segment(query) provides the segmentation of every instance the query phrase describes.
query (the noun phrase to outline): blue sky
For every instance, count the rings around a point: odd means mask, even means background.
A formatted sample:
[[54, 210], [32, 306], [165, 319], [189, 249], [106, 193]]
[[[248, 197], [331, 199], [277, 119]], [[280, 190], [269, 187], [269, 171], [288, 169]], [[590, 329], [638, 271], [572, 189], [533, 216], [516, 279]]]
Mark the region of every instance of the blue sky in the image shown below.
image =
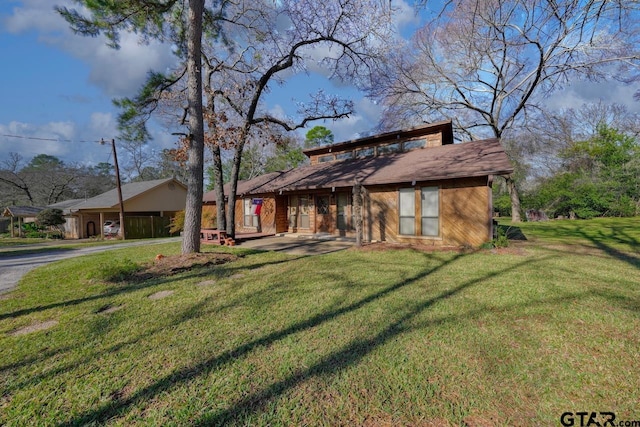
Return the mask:
[[[123, 35], [121, 40], [122, 48], [117, 51], [106, 46], [103, 38], [91, 38], [74, 35], [69, 29], [67, 23], [52, 10], [54, 4], [76, 7], [68, 0], [1, 0], [0, 5], [0, 52], [3, 65], [0, 70], [0, 163], [8, 158], [10, 152], [18, 153], [27, 161], [37, 154], [53, 155], [68, 163], [96, 164], [100, 162], [112, 162], [110, 148], [96, 143], [102, 138], [109, 139], [117, 136], [116, 123], [117, 110], [110, 101], [115, 97], [131, 96], [144, 80], [149, 69], [162, 70], [172, 65], [174, 60], [168, 47], [157, 44], [141, 45], [135, 35]], [[349, 118], [335, 122], [322, 123], [334, 132], [336, 141], [348, 140], [369, 131], [376, 125], [380, 112], [379, 107], [349, 86], [336, 86], [317, 75], [295, 75], [284, 88], [278, 87], [268, 99], [270, 110], [293, 114], [291, 98], [322, 88], [331, 93], [351, 96], [356, 106], [356, 113]], [[568, 106], [579, 105], [586, 100], [595, 100], [606, 94], [607, 98], [629, 105], [632, 110], [638, 111], [640, 104], [631, 100], [634, 90], [606, 83], [602, 85], [584, 84], [574, 85], [549, 101], [555, 106]], [[392, 0], [401, 10], [396, 20], [407, 35], [418, 26], [418, 18], [403, 0]], [[156, 125], [148, 148], [155, 151], [175, 146], [175, 137]], [[3, 135], [16, 135], [26, 137], [21, 139]]]
[[[20, 154], [26, 161], [41, 153], [56, 156], [68, 163], [94, 164], [105, 161], [112, 162], [108, 148], [100, 145], [95, 141], [117, 137], [116, 123], [117, 111], [110, 101], [115, 97], [132, 96], [143, 81], [149, 69], [164, 70], [175, 62], [169, 48], [153, 42], [149, 45], [141, 45], [135, 35], [122, 35], [121, 49], [116, 51], [106, 46], [103, 37], [93, 38], [74, 35], [69, 29], [67, 24], [53, 9], [54, 4], [78, 7], [69, 0], [1, 0], [0, 5], [0, 52], [4, 65], [0, 71], [0, 162], [7, 159], [11, 152]], [[337, 122], [319, 123], [328, 127], [334, 132], [336, 141], [354, 138], [361, 132], [370, 131], [376, 124], [380, 113], [378, 107], [353, 88], [346, 86], [336, 86], [318, 74], [292, 76], [284, 87], [276, 87], [267, 99], [269, 108], [275, 112], [294, 114], [293, 93], [298, 97], [321, 88], [328, 92], [350, 97], [356, 104], [357, 112], [349, 118]], [[156, 151], [174, 146], [176, 138], [159, 126], [152, 126], [153, 139], [148, 148]], [[417, 25], [417, 18], [407, 5], [398, 0], [405, 14], [397, 19], [405, 24]], [[25, 138], [17, 138], [6, 135], [17, 135]]]

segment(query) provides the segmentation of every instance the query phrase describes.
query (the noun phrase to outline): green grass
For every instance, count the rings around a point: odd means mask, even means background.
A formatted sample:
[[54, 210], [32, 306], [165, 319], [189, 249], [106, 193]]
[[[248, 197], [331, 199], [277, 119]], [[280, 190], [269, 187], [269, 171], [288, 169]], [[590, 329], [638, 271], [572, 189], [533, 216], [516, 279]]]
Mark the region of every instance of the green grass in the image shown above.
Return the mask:
[[[463, 425], [558, 425], [561, 414], [567, 411], [614, 411], [620, 421], [640, 419], [638, 392], [640, 385], [640, 223], [639, 219], [521, 224], [519, 228], [526, 238], [504, 250], [484, 250], [471, 253], [423, 252], [411, 250], [367, 251], [349, 250], [310, 258], [208, 246], [205, 250], [230, 251], [242, 255], [236, 262], [143, 281], [109, 281], [113, 277], [155, 257], [180, 252], [179, 243], [132, 248], [63, 261], [32, 271], [8, 299], [0, 300], [0, 425], [138, 425]], [[23, 335], [12, 335], [20, 327], [50, 320], [59, 322], [50, 329]], [[151, 300], [147, 296], [163, 290], [175, 291], [165, 299]], [[103, 311], [111, 306], [121, 308], [109, 314]]]
[[149, 240], [156, 244], [158, 239], [139, 239], [131, 240], [109, 239], [97, 239], [88, 241], [66, 240], [47, 239], [25, 238], [0, 238], [0, 258], [19, 255], [42, 253], [55, 250], [60, 251], [60, 250], [67, 251], [96, 246], [108, 246], [128, 243], [133, 241], [138, 242], [142, 240]]

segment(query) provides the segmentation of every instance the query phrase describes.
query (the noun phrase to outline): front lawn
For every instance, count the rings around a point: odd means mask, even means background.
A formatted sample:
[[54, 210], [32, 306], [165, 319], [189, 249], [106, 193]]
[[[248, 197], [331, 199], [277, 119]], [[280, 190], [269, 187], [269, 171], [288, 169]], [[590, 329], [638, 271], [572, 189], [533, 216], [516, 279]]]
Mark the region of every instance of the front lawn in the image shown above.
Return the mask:
[[143, 263], [162, 264], [180, 251], [179, 243], [130, 248], [60, 262], [32, 271], [12, 294], [0, 301], [0, 425], [82, 425], [94, 423], [116, 425], [466, 425], [559, 425], [563, 412], [610, 411], [620, 420], [640, 420], [640, 219], [627, 220], [558, 222], [522, 225], [518, 230], [527, 238], [503, 249], [468, 252], [425, 252], [406, 248], [382, 249], [377, 245], [308, 258], [211, 246], [203, 249], [225, 253], [224, 263], [159, 274], [140, 270]]

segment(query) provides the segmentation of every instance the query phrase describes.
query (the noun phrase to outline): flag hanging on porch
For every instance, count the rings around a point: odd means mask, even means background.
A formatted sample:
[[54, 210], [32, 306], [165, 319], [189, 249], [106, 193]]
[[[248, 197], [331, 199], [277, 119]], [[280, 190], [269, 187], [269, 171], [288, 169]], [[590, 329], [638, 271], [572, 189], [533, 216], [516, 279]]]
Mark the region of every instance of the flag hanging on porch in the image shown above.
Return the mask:
[[252, 205], [251, 210], [252, 215], [260, 215], [263, 199], [261, 198], [254, 198], [256, 199], [252, 199]]

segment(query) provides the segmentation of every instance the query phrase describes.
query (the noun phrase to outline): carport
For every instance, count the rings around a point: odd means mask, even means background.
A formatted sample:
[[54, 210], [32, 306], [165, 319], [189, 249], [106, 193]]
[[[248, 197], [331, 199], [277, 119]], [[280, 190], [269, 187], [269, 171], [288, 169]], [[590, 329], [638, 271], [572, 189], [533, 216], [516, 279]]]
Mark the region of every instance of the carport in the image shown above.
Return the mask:
[[[11, 221], [10, 227], [11, 233], [11, 237], [19, 237], [22, 232], [22, 225], [26, 222], [34, 222], [39, 212], [41, 212], [44, 208], [40, 207], [26, 206], [11, 206], [5, 208], [3, 212], [3, 217], [10, 217]], [[18, 236], [15, 236], [15, 222], [17, 219]]]

